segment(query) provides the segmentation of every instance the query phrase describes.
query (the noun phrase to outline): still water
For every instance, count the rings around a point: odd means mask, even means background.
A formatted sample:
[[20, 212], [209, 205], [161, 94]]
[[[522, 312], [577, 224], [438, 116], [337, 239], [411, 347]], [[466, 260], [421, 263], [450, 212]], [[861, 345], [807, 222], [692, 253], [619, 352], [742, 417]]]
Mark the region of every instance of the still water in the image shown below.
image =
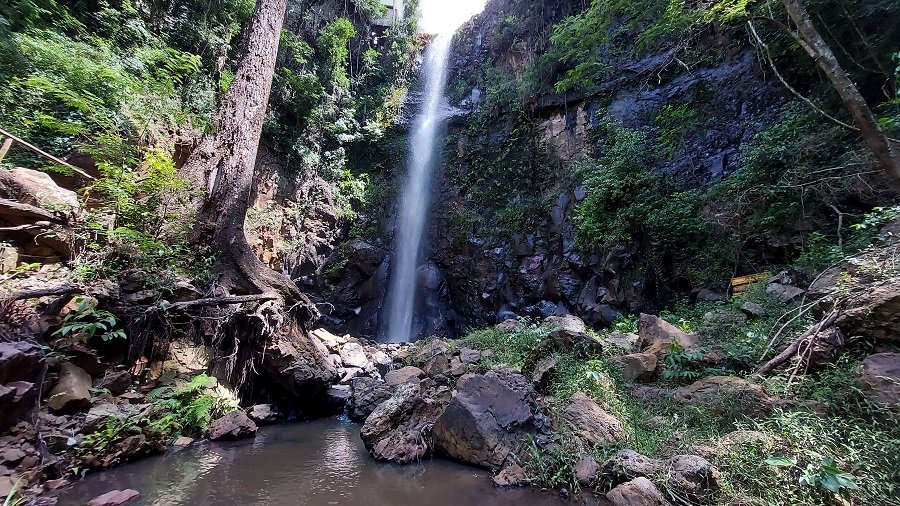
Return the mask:
[[554, 495], [526, 489], [494, 489], [486, 472], [439, 459], [425, 460], [417, 465], [403, 466], [374, 462], [368, 455], [359, 437], [359, 426], [339, 419], [327, 419], [313, 422], [280, 425], [262, 428], [254, 440], [226, 443], [208, 442], [91, 475], [61, 493], [59, 505], [84, 505], [91, 499], [110, 490], [131, 488], [139, 491], [142, 495], [126, 505], [183, 506], [241, 505], [296, 506], [382, 506], [419, 505], [436, 506], [497, 505], [538, 506], [563, 505], [563, 501]]

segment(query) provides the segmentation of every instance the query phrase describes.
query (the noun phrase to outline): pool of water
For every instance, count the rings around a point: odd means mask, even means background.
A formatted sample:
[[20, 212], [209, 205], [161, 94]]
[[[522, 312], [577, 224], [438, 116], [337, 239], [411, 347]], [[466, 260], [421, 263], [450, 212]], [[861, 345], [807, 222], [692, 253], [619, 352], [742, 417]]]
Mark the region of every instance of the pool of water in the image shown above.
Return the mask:
[[489, 473], [440, 459], [429, 459], [415, 465], [401, 466], [376, 462], [369, 457], [360, 439], [358, 425], [337, 418], [312, 422], [280, 425], [262, 428], [255, 439], [228, 443], [207, 442], [88, 476], [61, 493], [58, 504], [83, 506], [87, 501], [110, 490], [131, 488], [139, 491], [141, 495], [127, 505], [184, 506], [240, 505], [297, 506], [354, 505], [367, 506], [422, 505], [435, 506], [492, 505], [545, 506], [566, 504], [558, 496], [529, 489], [499, 489], [492, 486]]

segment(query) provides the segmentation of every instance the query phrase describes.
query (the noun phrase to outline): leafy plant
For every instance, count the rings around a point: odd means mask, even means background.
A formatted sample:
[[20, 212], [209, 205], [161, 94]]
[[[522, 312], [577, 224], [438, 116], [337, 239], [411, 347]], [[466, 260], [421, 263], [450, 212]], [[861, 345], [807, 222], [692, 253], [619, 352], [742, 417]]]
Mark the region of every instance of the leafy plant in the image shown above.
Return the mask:
[[127, 339], [125, 331], [121, 329], [115, 329], [118, 321], [115, 315], [105, 310], [98, 310], [94, 299], [80, 296], [73, 299], [77, 306], [64, 317], [63, 326], [53, 333], [53, 337], [86, 341], [98, 335], [104, 341], [109, 341], [115, 339]]
[[675, 381], [684, 380], [695, 380], [703, 376], [703, 371], [697, 369], [697, 363], [704, 357], [701, 351], [690, 351], [686, 349], [679, 343], [677, 339], [672, 339], [670, 352], [665, 357], [665, 367], [661, 376], [665, 380]]
[[817, 465], [809, 464], [804, 471], [798, 482], [802, 485], [809, 486], [831, 494], [842, 495], [848, 495], [849, 491], [858, 489], [854, 476], [841, 470], [835, 463], [834, 459], [830, 457], [825, 457]]

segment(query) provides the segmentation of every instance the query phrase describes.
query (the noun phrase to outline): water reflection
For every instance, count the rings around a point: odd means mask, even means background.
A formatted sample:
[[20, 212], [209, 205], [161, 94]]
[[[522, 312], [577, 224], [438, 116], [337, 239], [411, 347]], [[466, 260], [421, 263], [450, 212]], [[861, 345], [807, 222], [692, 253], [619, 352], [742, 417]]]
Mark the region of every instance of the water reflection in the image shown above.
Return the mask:
[[176, 506], [251, 505], [283, 506], [292, 505], [316, 506], [335, 505], [385, 506], [415, 504], [425, 504], [429, 506], [494, 505], [538, 506], [564, 504], [557, 497], [529, 490], [502, 490], [491, 487], [488, 473], [441, 460], [428, 460], [413, 466], [398, 466], [374, 462], [368, 456], [359, 438], [359, 426], [340, 420], [333, 419], [307, 423], [264, 428], [254, 441], [218, 444], [210, 443], [184, 449], [90, 476], [62, 494], [59, 505], [82, 505], [92, 498], [113, 489], [134, 488], [142, 494], [128, 505]]

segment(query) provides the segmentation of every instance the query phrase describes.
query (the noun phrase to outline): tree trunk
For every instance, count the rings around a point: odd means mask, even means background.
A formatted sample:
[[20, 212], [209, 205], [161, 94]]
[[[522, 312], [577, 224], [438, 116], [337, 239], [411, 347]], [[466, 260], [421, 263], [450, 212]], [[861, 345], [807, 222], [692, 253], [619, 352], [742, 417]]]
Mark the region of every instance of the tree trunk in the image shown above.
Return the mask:
[[279, 43], [286, 7], [286, 0], [258, 0], [245, 40], [245, 49], [234, 80], [225, 94], [213, 119], [214, 131], [204, 135], [181, 170], [182, 175], [206, 187], [208, 194], [199, 209], [196, 237], [213, 248], [216, 255], [215, 271], [220, 276], [219, 284], [231, 294], [275, 294], [286, 303], [308, 302], [289, 278], [268, 268], [254, 254], [246, 240], [244, 224], [249, 203], [256, 157], [274, 74]]
[[808, 12], [800, 0], [782, 0], [790, 17], [797, 26], [797, 33], [791, 33], [824, 72], [840, 96], [861, 134], [866, 145], [886, 174], [896, 185], [900, 184], [900, 156], [881, 130], [865, 100], [849, 76], [844, 70], [826, 42], [815, 27]]

